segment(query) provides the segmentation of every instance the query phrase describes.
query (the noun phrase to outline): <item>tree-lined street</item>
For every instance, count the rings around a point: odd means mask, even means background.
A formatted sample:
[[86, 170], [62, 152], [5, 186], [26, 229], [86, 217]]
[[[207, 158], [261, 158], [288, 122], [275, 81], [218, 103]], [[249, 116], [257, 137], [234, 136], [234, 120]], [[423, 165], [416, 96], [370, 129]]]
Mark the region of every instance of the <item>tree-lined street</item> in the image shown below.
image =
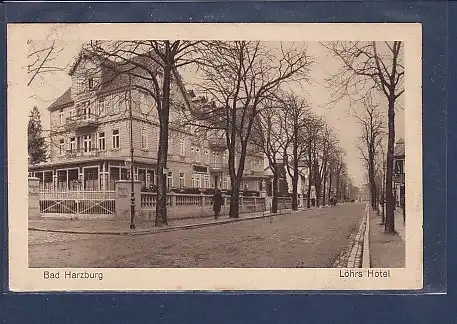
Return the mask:
[[[103, 40], [84, 43], [71, 69], [72, 86], [67, 91], [69, 101], [55, 103], [48, 108], [59, 122], [49, 160], [44, 156], [45, 148], [38, 108], [33, 110], [29, 126], [29, 154], [34, 176], [51, 191], [67, 190], [74, 181], [79, 191], [87, 191], [83, 205], [90, 201], [96, 208], [84, 208], [88, 218], [99, 219], [99, 207], [106, 201], [95, 201], [90, 191], [112, 192], [108, 201], [114, 208], [105, 210], [113, 220], [124, 221], [127, 214], [132, 232], [121, 235], [79, 234], [73, 235], [30, 232], [30, 263], [37, 267], [331, 267], [363, 217], [363, 201], [369, 198], [373, 212], [383, 205], [381, 222], [387, 235], [395, 234], [395, 209], [405, 189], [394, 182], [394, 177], [404, 175], [401, 149], [395, 149], [395, 112], [402, 108], [404, 68], [402, 42], [331, 42], [327, 43], [240, 41]], [[227, 208], [230, 220], [242, 219], [241, 213], [251, 213], [247, 206], [258, 203], [275, 217], [181, 231], [159, 231], [172, 225], [175, 220], [190, 217], [186, 212], [193, 208], [203, 210], [211, 205], [217, 220], [221, 204]], [[40, 199], [41, 213], [75, 213], [69, 217], [79, 219], [78, 200], [51, 196], [48, 200]], [[351, 115], [357, 127], [351, 148], [344, 144], [351, 130], [340, 120], [330, 116], [328, 110], [337, 107], [331, 115]], [[156, 233], [139, 233], [143, 215], [154, 215]], [[353, 172], [364, 175], [364, 198], [354, 181]], [[358, 169], [349, 163], [354, 147], [362, 163]], [[72, 94], [72, 88], [87, 96], [86, 101], [71, 105], [80, 99]], [[130, 200], [124, 192], [122, 180], [129, 180]], [[280, 208], [291, 208], [291, 215], [276, 215]], [[326, 59], [333, 67], [327, 72], [319, 59]], [[323, 102], [312, 90], [325, 93]], [[142, 185], [135, 190], [135, 180]], [[79, 123], [71, 123], [76, 115]], [[61, 169], [62, 160], [68, 169]]]
[[359, 224], [364, 214], [365, 203], [349, 203], [335, 207], [319, 208], [259, 219], [195, 229], [166, 232], [147, 235], [92, 235], [42, 232], [29, 231], [29, 267], [35, 267], [192, 267], [331, 267], [338, 255], [350, 242], [350, 235], [358, 230]]

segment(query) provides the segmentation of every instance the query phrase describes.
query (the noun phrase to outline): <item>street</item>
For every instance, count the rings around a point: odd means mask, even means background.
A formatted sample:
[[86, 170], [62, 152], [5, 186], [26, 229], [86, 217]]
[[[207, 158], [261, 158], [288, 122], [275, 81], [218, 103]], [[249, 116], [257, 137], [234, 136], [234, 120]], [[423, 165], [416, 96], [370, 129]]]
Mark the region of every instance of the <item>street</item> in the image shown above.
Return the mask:
[[182, 230], [143, 235], [112, 235], [56, 233], [29, 231], [29, 267], [79, 267], [90, 268], [94, 267], [111, 268], [117, 267], [128, 268], [179, 267], [331, 267], [340, 252], [349, 242], [350, 234], [357, 231], [365, 207], [364, 203], [350, 203], [343, 205], [302, 211], [260, 219], [194, 229]]

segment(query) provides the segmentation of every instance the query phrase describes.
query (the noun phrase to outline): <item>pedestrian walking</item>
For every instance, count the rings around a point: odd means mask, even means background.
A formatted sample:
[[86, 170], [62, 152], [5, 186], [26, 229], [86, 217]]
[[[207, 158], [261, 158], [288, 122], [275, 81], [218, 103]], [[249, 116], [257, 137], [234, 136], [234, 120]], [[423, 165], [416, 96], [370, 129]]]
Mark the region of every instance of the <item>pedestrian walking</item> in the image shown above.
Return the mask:
[[216, 220], [218, 219], [222, 204], [223, 204], [223, 198], [221, 193], [219, 189], [216, 189], [214, 194], [213, 195], [212, 200], [213, 210], [215, 214], [215, 218]]

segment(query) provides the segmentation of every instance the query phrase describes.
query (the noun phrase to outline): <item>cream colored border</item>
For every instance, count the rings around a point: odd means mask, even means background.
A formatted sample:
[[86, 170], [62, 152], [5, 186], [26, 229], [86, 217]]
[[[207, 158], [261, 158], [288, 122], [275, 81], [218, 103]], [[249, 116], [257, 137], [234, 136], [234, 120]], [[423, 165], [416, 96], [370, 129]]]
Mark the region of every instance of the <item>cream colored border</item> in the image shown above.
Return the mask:
[[[113, 290], [330, 290], [418, 289], [423, 287], [422, 178], [421, 55], [422, 51], [421, 24], [210, 24], [73, 24], [69, 25], [43, 24], [9, 24], [7, 30], [8, 66], [8, 156], [9, 286], [12, 291]], [[25, 72], [21, 68], [27, 54], [26, 39], [44, 39], [52, 29], [54, 38], [68, 40], [101, 39], [129, 39], [142, 38], [165, 39], [245, 39], [286, 41], [375, 40], [404, 40], [405, 46], [406, 81], [405, 101], [406, 139], [407, 198], [406, 265], [405, 269], [391, 269], [390, 279], [377, 280], [362, 278], [340, 279], [338, 269], [98, 269], [104, 272], [104, 279], [100, 281], [43, 280], [43, 269], [28, 269], [27, 216], [27, 138], [26, 134], [28, 109], [21, 105], [27, 92]]]

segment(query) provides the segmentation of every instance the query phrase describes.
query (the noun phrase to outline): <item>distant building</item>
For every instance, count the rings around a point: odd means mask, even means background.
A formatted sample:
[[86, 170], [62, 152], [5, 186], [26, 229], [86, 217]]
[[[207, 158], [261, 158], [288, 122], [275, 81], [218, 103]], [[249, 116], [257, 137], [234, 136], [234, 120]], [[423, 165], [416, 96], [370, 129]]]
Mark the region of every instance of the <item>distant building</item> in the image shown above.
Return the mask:
[[[278, 163], [279, 173], [279, 182], [278, 191], [280, 196], [287, 196], [292, 194], [292, 178], [288, 173], [286, 165], [283, 163]], [[303, 166], [299, 168], [299, 177], [297, 185], [297, 190], [299, 202], [302, 198], [306, 199], [308, 190], [309, 172], [308, 167]], [[271, 169], [267, 166], [264, 171], [265, 176], [269, 178], [267, 181], [266, 186], [268, 196], [272, 196], [272, 187], [273, 175]], [[312, 184], [310, 194], [310, 199], [316, 198], [314, 185]]]
[[403, 207], [404, 203], [405, 195], [405, 167], [404, 169], [405, 163], [405, 142], [401, 137], [396, 143], [394, 150], [394, 177], [393, 182], [395, 198], [396, 206], [399, 207]]

